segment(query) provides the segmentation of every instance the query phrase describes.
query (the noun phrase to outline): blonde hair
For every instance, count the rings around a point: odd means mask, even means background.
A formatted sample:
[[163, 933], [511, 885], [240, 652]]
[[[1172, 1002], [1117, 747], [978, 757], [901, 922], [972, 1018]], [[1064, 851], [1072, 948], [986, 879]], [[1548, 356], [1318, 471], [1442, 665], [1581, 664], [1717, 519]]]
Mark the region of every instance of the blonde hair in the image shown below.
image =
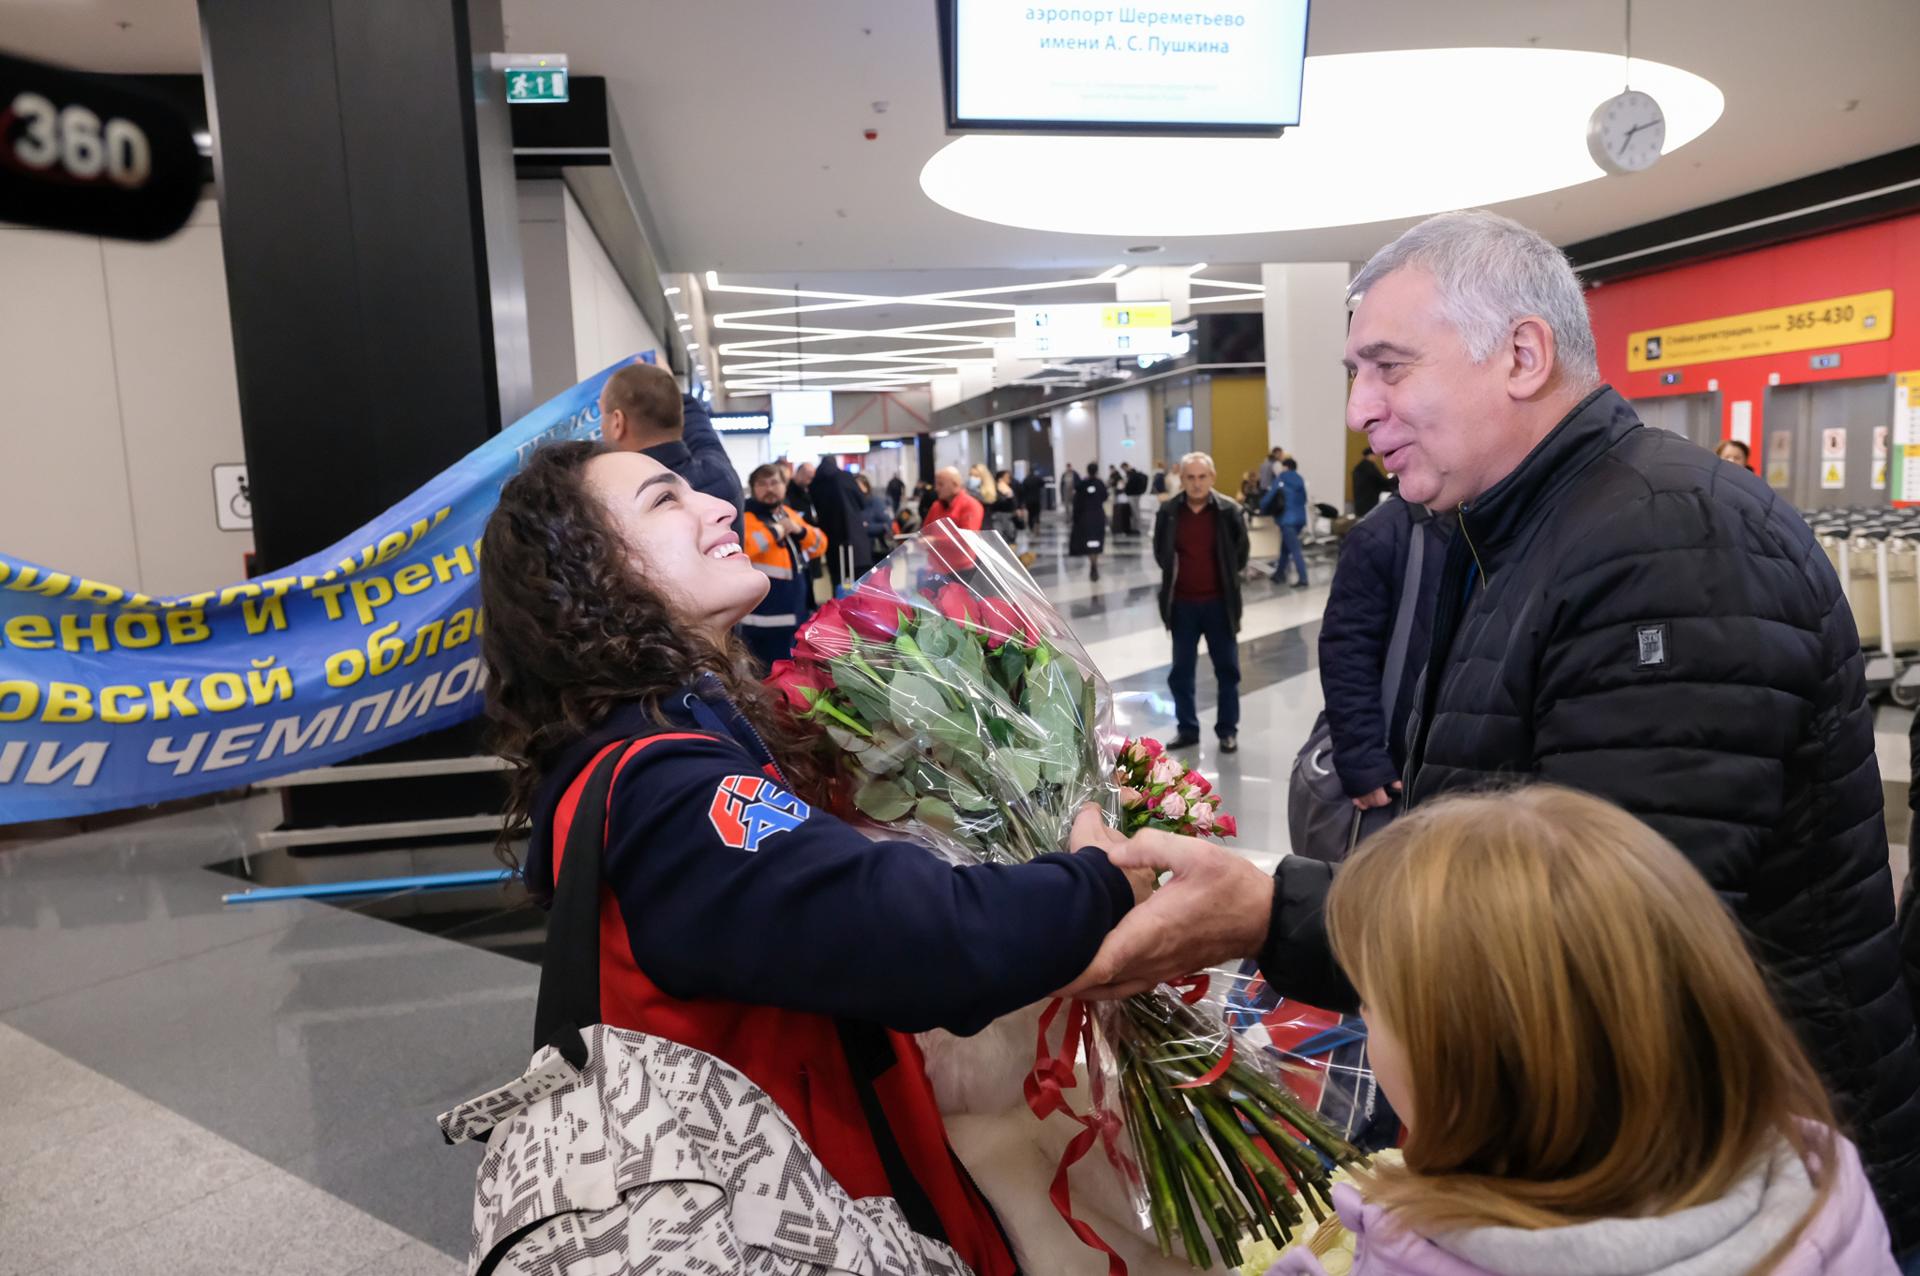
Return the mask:
[[[1363, 1192], [1422, 1234], [1491, 1225], [1539, 1229], [1599, 1218], [1659, 1214], [1719, 1199], [1785, 1140], [1814, 1174], [1820, 1206], [1831, 1186], [1833, 1113], [1818, 1075], [1773, 1000], [1732, 916], [1693, 866], [1653, 830], [1610, 804], [1562, 788], [1538, 786], [1500, 794], [1447, 799], [1414, 811], [1373, 838], [1336, 876], [1325, 910], [1334, 953], [1375, 1017], [1400, 1039], [1413, 1087], [1404, 1165], [1363, 1172]], [[1797, 1227], [1755, 1271], [1768, 1271], [1798, 1238]]]
[[971, 467], [970, 476], [979, 480], [980, 484], [979, 498], [983, 504], [990, 505], [998, 499], [998, 490], [994, 477], [984, 464], [976, 464]]

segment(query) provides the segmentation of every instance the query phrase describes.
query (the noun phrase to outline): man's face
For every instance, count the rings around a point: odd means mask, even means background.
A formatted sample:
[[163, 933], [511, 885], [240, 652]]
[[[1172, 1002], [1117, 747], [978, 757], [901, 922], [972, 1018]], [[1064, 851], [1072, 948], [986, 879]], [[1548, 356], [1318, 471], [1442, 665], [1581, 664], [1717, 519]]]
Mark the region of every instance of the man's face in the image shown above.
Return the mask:
[[1215, 482], [1215, 473], [1207, 466], [1195, 460], [1182, 464], [1180, 471], [1180, 480], [1184, 494], [1189, 501], [1196, 504], [1204, 502], [1213, 490]]
[[786, 483], [783, 477], [777, 471], [755, 480], [752, 486], [752, 492], [755, 499], [765, 505], [772, 506], [780, 504], [785, 498]]
[[1440, 509], [1451, 509], [1480, 495], [1517, 464], [1513, 449], [1520, 431], [1505, 384], [1513, 356], [1500, 347], [1481, 365], [1471, 362], [1459, 333], [1443, 313], [1434, 280], [1424, 271], [1409, 267], [1392, 273], [1371, 285], [1353, 315], [1344, 360], [1354, 377], [1347, 408], [1347, 427], [1364, 433], [1387, 471], [1398, 475], [1403, 498]]
[[961, 482], [957, 473], [950, 470], [941, 470], [936, 474], [934, 485], [937, 497], [944, 502], [951, 502], [961, 490]]
[[816, 466], [812, 463], [804, 463], [798, 467], [794, 473], [794, 481], [804, 487], [810, 486], [816, 471]]

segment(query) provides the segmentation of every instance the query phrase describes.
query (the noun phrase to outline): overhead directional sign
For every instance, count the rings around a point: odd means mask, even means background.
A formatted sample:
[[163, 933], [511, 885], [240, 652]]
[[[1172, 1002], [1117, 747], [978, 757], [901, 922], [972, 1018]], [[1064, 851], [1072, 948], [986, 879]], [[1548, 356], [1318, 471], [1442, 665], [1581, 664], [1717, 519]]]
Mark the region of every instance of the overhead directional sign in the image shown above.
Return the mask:
[[1635, 373], [1684, 365], [1887, 340], [1893, 335], [1893, 290], [1886, 289], [1638, 331], [1628, 334], [1627, 368]]
[[1016, 307], [1013, 354], [1021, 359], [1124, 357], [1180, 353], [1179, 341], [1172, 329], [1172, 303], [1161, 301], [1141, 301]]

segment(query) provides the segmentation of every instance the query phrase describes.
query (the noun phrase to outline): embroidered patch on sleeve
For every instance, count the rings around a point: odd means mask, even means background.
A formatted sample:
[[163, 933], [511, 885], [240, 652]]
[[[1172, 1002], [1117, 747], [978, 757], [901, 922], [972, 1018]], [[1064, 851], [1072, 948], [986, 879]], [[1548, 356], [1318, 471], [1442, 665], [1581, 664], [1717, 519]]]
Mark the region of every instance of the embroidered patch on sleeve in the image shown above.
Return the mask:
[[770, 780], [760, 776], [734, 775], [721, 780], [708, 808], [710, 821], [723, 843], [732, 848], [755, 852], [767, 836], [797, 828], [811, 816], [811, 809], [808, 805]]
[[1637, 668], [1648, 668], [1665, 666], [1668, 662], [1669, 625], [1663, 623], [1638, 626], [1637, 631], [1638, 659]]

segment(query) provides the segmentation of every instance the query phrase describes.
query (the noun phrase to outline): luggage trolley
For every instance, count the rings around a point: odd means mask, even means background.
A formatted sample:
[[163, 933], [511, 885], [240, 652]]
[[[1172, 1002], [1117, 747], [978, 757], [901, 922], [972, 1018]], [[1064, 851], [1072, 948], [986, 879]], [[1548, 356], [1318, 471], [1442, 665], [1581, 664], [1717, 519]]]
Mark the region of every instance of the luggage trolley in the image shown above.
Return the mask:
[[1808, 519], [1840, 582], [1866, 656], [1864, 678], [1869, 695], [1887, 694], [1902, 707], [1920, 706], [1920, 521], [1911, 510], [1878, 509], [1819, 510]]

